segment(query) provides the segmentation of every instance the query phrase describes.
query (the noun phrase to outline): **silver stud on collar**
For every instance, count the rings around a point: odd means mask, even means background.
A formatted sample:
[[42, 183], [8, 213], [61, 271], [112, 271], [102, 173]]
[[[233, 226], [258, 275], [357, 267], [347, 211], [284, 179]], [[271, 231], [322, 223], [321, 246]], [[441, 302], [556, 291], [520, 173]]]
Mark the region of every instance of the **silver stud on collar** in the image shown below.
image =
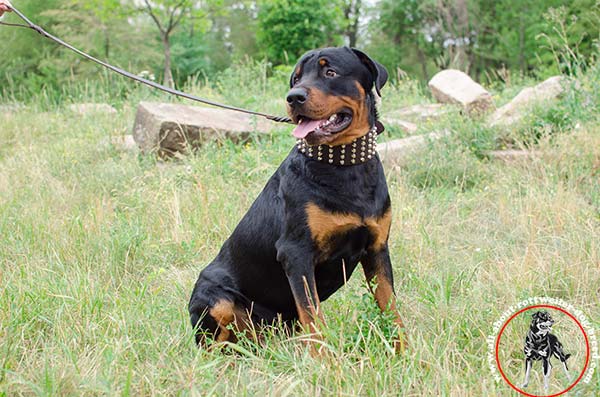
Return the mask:
[[[319, 161], [335, 165], [353, 165], [359, 163], [364, 163], [376, 157], [377, 139], [377, 131], [375, 126], [368, 133], [361, 137], [356, 139], [350, 143], [337, 146], [321, 145], [311, 146], [303, 139], [297, 139], [297, 147], [300, 152], [310, 158], [315, 158]], [[350, 157], [350, 161], [347, 160], [346, 156]], [[345, 150], [350, 146], [350, 151]]]

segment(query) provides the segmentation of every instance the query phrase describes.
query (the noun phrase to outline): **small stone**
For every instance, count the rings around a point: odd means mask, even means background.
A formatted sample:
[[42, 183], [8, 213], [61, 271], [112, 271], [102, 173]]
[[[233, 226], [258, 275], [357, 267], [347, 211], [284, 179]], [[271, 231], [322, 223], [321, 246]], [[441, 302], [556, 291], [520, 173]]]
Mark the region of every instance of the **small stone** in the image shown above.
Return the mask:
[[105, 114], [116, 114], [117, 110], [113, 107], [105, 103], [82, 103], [78, 104], [74, 104], [67, 106], [70, 111], [81, 115], [98, 114], [104, 113]]

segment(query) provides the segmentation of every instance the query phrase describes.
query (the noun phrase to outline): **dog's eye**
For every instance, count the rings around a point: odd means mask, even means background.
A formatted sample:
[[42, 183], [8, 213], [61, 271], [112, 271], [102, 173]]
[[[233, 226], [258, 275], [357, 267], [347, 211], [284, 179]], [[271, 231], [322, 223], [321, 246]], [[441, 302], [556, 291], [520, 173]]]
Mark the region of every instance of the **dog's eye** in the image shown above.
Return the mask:
[[292, 80], [294, 86], [295, 85], [298, 83], [299, 79], [300, 79], [298, 75], [295, 75]]
[[331, 77], [332, 78], [337, 76], [337, 73], [332, 69], [327, 69], [325, 73], [327, 77]]

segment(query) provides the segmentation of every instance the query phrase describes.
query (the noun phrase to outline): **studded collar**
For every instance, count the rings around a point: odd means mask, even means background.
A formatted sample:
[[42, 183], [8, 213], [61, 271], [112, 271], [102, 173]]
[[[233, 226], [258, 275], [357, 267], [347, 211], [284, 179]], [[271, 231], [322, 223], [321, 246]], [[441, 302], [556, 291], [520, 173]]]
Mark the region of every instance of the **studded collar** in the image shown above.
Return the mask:
[[350, 166], [367, 162], [376, 157], [377, 141], [377, 127], [375, 126], [365, 135], [356, 139], [348, 144], [334, 146], [324, 145], [309, 146], [305, 139], [298, 139], [296, 145], [298, 150], [307, 157], [323, 163], [335, 165]]

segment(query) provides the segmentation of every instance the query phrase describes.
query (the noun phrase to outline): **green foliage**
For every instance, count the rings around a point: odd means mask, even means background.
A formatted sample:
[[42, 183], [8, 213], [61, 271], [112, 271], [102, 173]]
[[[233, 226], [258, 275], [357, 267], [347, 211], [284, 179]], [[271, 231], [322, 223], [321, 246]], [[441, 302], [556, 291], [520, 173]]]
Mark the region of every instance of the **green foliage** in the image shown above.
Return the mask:
[[[536, 0], [525, 2], [518, 0], [501, 0], [497, 1], [473, 0], [460, 2], [402, 0], [381, 0], [377, 11], [379, 19], [370, 25], [371, 33], [370, 51], [391, 68], [398, 67], [425, 80], [441, 68], [454, 67], [466, 71], [476, 78], [499, 69], [506, 68], [543, 78], [564, 70], [565, 65], [558, 65], [548, 42], [560, 40], [571, 48], [576, 48], [583, 60], [593, 56], [599, 36], [599, 4], [597, 0]], [[555, 17], [556, 9], [561, 9], [563, 16], [562, 27]]]
[[[161, 34], [143, 2], [108, 0], [52, 0], [44, 2], [21, 0], [17, 6], [35, 22], [87, 52], [136, 73], [148, 71], [160, 79], [165, 73], [164, 61], [167, 51], [162, 37], [170, 25], [169, 41], [174, 79], [180, 87], [194, 78], [211, 79], [225, 69], [246, 59], [266, 59], [274, 65], [293, 65], [301, 53], [316, 47], [345, 44], [354, 40], [371, 55], [387, 67], [394, 80], [406, 74], [423, 83], [441, 68], [454, 67], [467, 71], [477, 80], [493, 83], [498, 80], [508, 83], [531, 77], [538, 79], [559, 73], [575, 75], [586, 68], [596, 53], [600, 36], [600, 3], [596, 0], [533, 0], [525, 3], [517, 0], [467, 0], [459, 2], [430, 0], [381, 0], [371, 3], [358, 0], [234, 0], [186, 1], [164, 0], [150, 2], [162, 29]], [[0, 57], [0, 91], [18, 100], [27, 100], [42, 92], [58, 99], [67, 85], [97, 78], [101, 73], [98, 67], [30, 31], [0, 26], [0, 35], [4, 56]], [[7, 22], [19, 22], [15, 15], [7, 14]]]
[[174, 65], [173, 72], [174, 78], [178, 86], [184, 85], [188, 78], [200, 75], [212, 75], [215, 71], [210, 55], [210, 47], [206, 40], [208, 35], [204, 32], [194, 31], [186, 31], [182, 29], [176, 32], [171, 39], [171, 45], [173, 64]]
[[257, 38], [260, 46], [269, 60], [276, 64], [287, 63], [292, 63], [301, 55], [310, 49], [340, 44], [341, 38], [339, 34], [335, 33], [339, 27], [342, 16], [341, 10], [337, 2], [318, 0], [263, 0], [259, 3], [258, 26]]

